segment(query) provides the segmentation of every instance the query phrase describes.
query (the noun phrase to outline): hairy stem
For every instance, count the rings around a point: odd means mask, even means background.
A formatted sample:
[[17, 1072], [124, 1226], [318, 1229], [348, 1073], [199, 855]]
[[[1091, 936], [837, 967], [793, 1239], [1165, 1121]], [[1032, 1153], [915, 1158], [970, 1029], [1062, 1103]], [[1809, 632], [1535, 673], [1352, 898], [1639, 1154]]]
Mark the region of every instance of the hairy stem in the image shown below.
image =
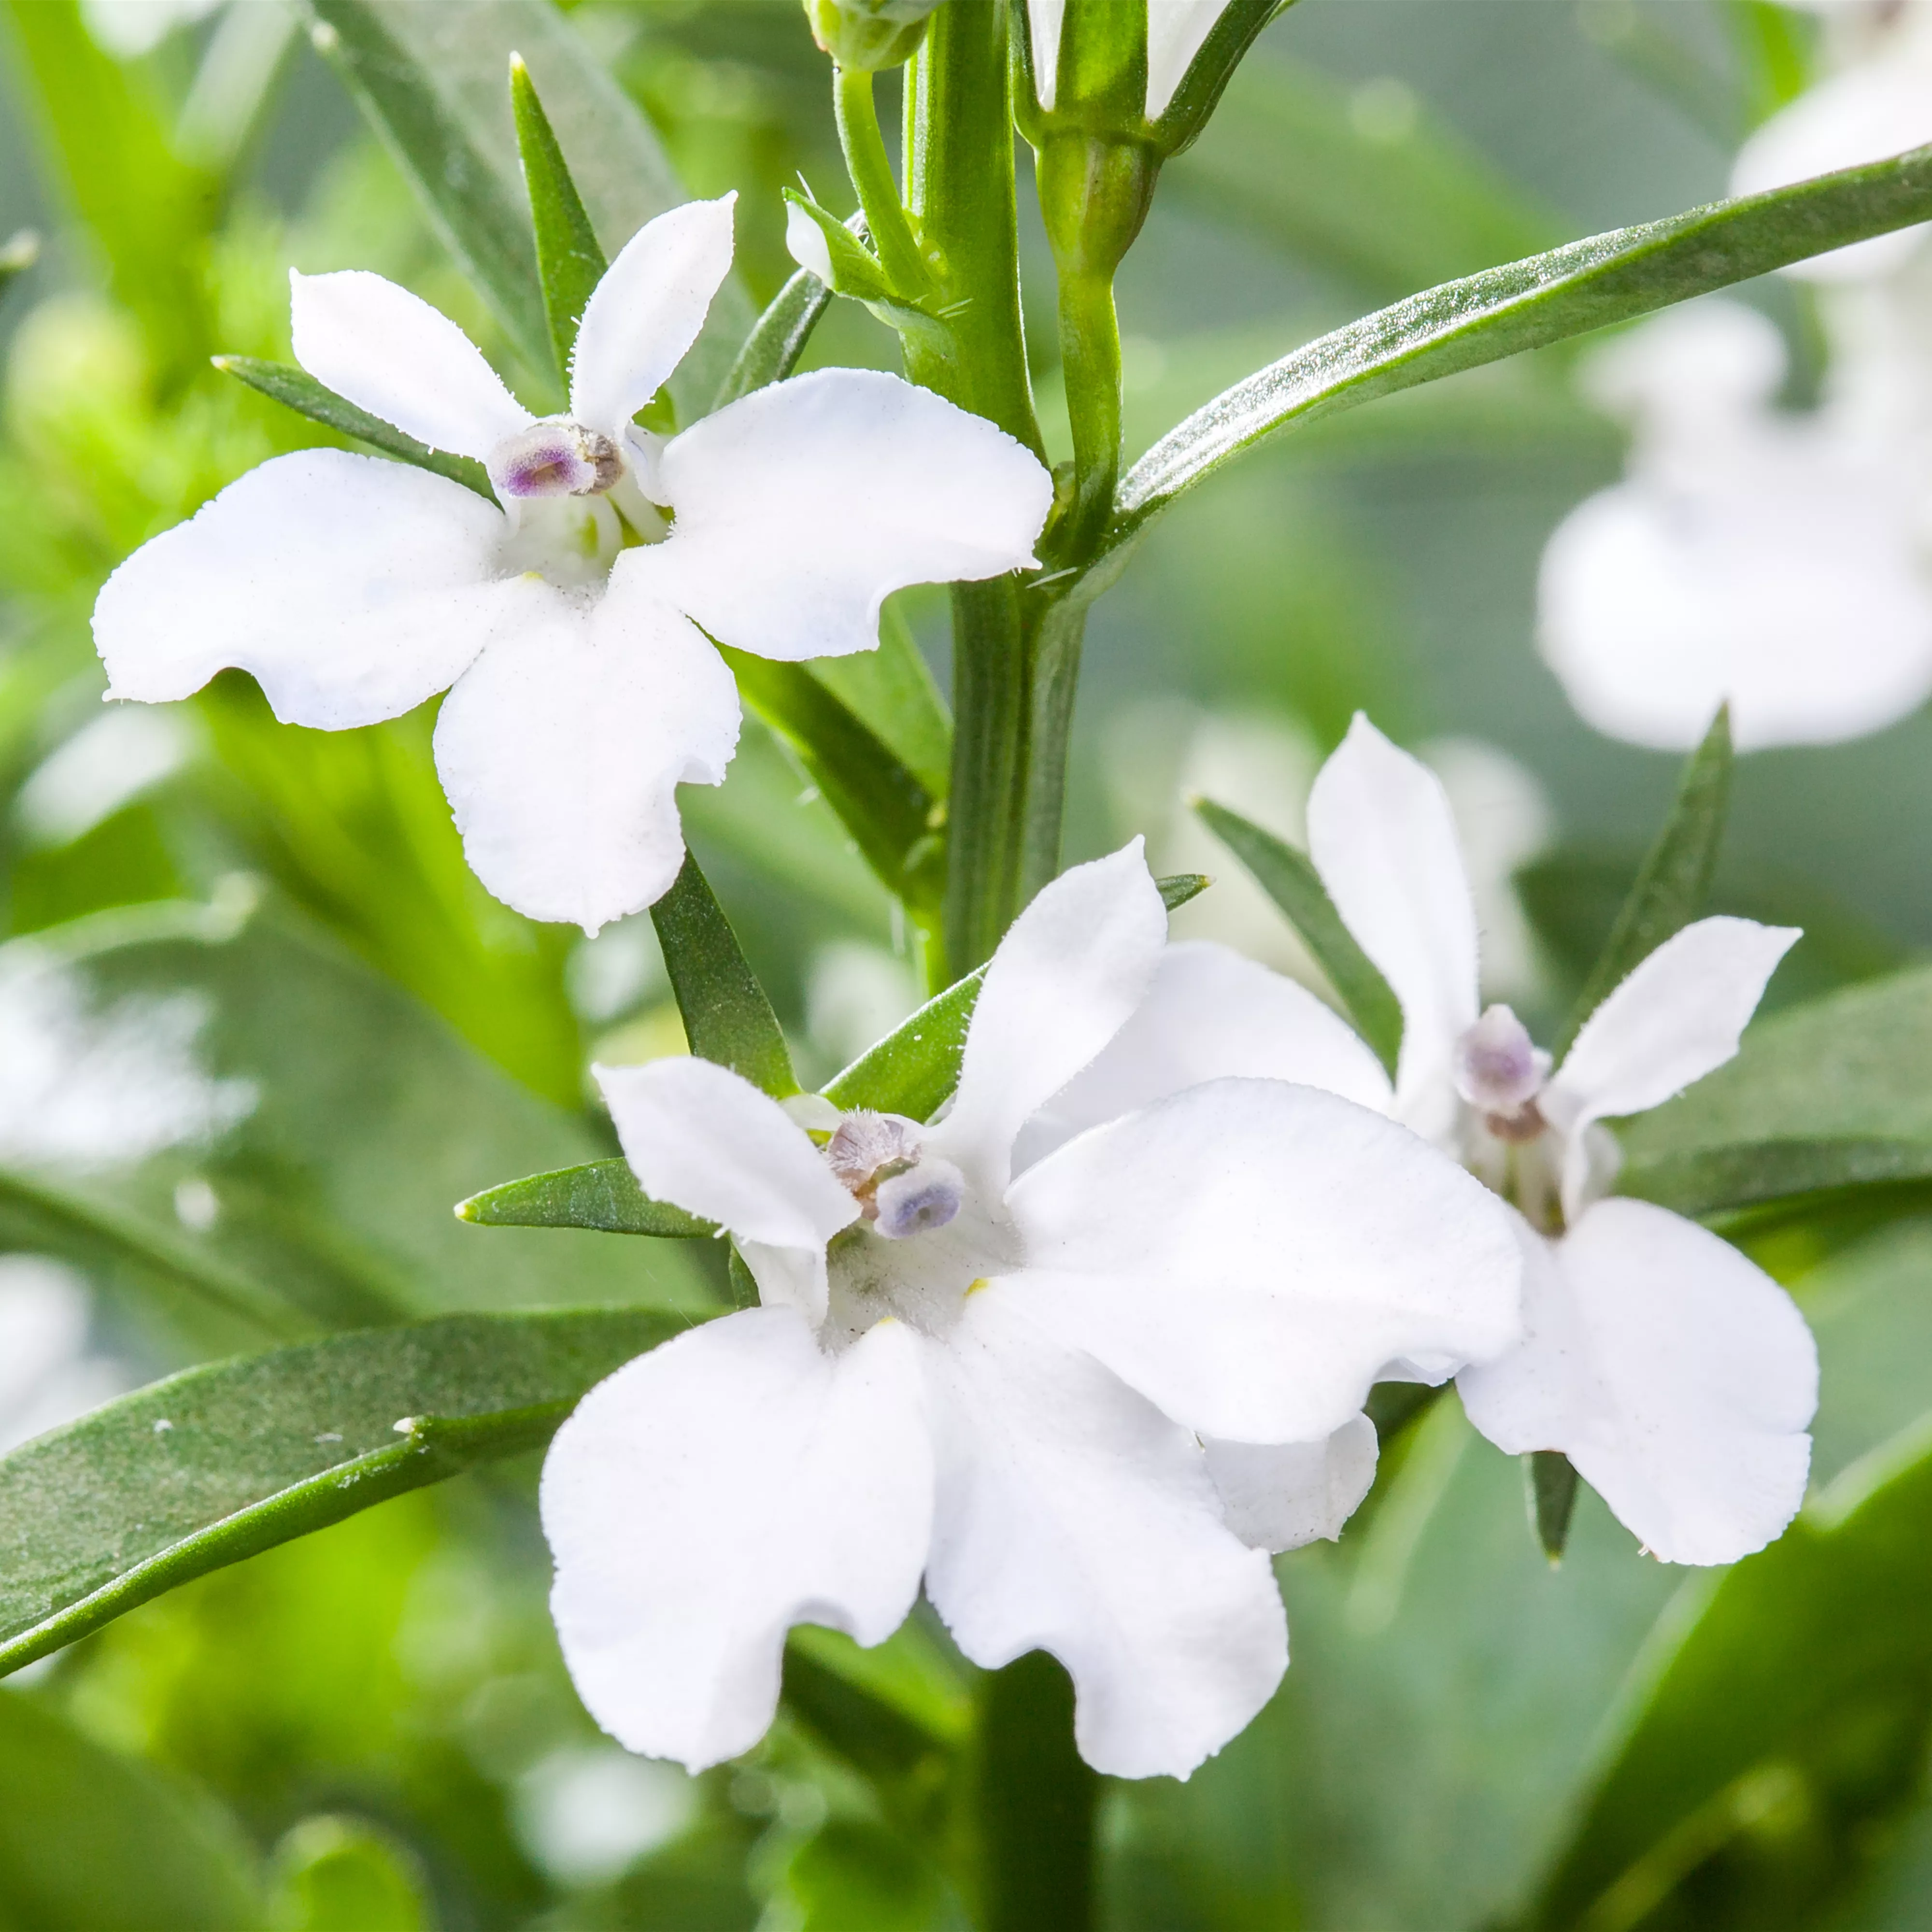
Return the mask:
[[902, 200], [875, 111], [873, 74], [868, 71], [835, 68], [834, 104], [838, 131], [847, 165], [882, 266], [897, 292], [910, 301], [926, 290], [932, 283]]

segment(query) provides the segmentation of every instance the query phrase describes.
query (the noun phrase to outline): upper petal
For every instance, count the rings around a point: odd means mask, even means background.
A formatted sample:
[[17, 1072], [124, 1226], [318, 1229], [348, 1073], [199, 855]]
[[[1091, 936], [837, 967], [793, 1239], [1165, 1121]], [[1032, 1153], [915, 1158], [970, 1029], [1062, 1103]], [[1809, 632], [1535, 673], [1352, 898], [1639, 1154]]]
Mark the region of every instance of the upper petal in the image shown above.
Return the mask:
[[995, 1668], [1036, 1648], [1049, 1651], [1066, 1666], [1076, 1688], [1075, 1735], [1082, 1756], [1097, 1769], [1116, 1776], [1185, 1775], [1244, 1727], [1270, 1695], [1287, 1662], [1286, 1622], [1267, 1556], [1243, 1545], [1226, 1526], [1202, 1452], [1192, 1439], [1093, 1361], [1036, 1328], [1010, 1289], [997, 1283], [974, 1294], [947, 1342], [921, 1341], [934, 1431], [938, 1492], [926, 1588], [962, 1651], [975, 1663]]
[[1005, 1190], [1016, 1138], [1028, 1118], [1099, 1053], [1127, 1020], [1144, 995], [1166, 943], [1166, 914], [1136, 838], [1114, 855], [1072, 868], [1042, 890], [1008, 931], [988, 965], [965, 1041], [959, 1083], [950, 1110], [929, 1138], [935, 1150], [955, 1162], [990, 1196]]
[[1480, 1183], [1408, 1130], [1335, 1096], [1270, 1081], [1224, 1080], [1195, 1088], [1072, 1142], [1020, 1176], [1007, 1198], [1026, 1258], [1012, 1280], [1037, 1320], [1096, 1357], [1182, 1424], [1204, 1436], [1266, 1444], [1310, 1441], [1339, 1428], [1360, 1408], [1383, 1366], [1402, 1358], [1435, 1378], [1508, 1348], [1518, 1335], [1520, 1258], [1506, 1209]]
[[290, 271], [292, 347], [298, 362], [325, 386], [432, 448], [488, 460], [495, 446], [532, 421], [461, 330], [430, 304], [380, 276], [366, 271], [345, 271], [310, 277]]
[[577, 922], [589, 931], [650, 904], [670, 886], [685, 851], [675, 796], [680, 783], [721, 783], [736, 743], [740, 716], [734, 682], [714, 648], [674, 610], [626, 592], [622, 559], [604, 598], [592, 605], [529, 578], [536, 598], [525, 621], [496, 640], [444, 702], [434, 740], [437, 764], [473, 870], [496, 896], [532, 918]]
[[1158, 119], [1167, 107], [1226, 6], [1227, 0], [1148, 0], [1147, 77], [1144, 112], [1150, 121]]
[[1378, 1440], [1372, 1422], [1360, 1413], [1327, 1437], [1308, 1443], [1261, 1444], [1208, 1440], [1204, 1445], [1209, 1471], [1221, 1498], [1224, 1518], [1232, 1531], [1251, 1546], [1279, 1552], [1318, 1540], [1335, 1540], [1372, 1484], [1378, 1457]]
[[890, 591], [914, 584], [987, 578], [1034, 563], [1032, 550], [1052, 502], [1051, 478], [1028, 450], [992, 424], [898, 378], [874, 371], [823, 370], [762, 388], [692, 426], [662, 450], [658, 485], [676, 515], [670, 539], [640, 553], [658, 590], [721, 641], [774, 659], [846, 654], [877, 645], [879, 607]]
[[[802, 1270], [793, 1265], [776, 1283], [758, 1273], [767, 1300], [794, 1301], [815, 1322], [824, 1315], [826, 1293], [824, 1250], [831, 1237], [859, 1216], [858, 1204], [832, 1175], [819, 1150], [778, 1102], [730, 1070], [700, 1058], [678, 1057], [637, 1066], [594, 1068], [629, 1164], [646, 1193], [718, 1222], [753, 1246], [816, 1258], [805, 1276], [816, 1285], [802, 1298], [794, 1292]], [[758, 1270], [758, 1258], [747, 1250], [747, 1262]]]
[[1206, 1081], [1232, 1076], [1267, 1078], [1317, 1087], [1383, 1112], [1392, 1097], [1386, 1074], [1372, 1052], [1330, 1007], [1302, 986], [1216, 942], [1194, 941], [1171, 944], [1164, 949], [1146, 998], [1095, 1060], [1035, 1116], [1022, 1136], [1016, 1165], [1028, 1166], [1076, 1133]]
[[596, 1386], [558, 1432], [544, 1465], [542, 1518], [556, 1567], [550, 1606], [572, 1679], [593, 1717], [628, 1748], [702, 1768], [750, 1749], [769, 1726], [777, 1705], [784, 1637], [794, 1623], [827, 1624], [870, 1646], [891, 1634], [912, 1606], [930, 1538], [932, 1460], [909, 1331], [883, 1322], [837, 1358], [824, 1355], [794, 1310], [761, 1308], [722, 1318], [666, 1343]]
[[620, 441], [624, 428], [665, 382], [694, 344], [732, 262], [734, 193], [715, 200], [689, 202], [656, 218], [640, 229], [612, 262], [585, 306], [571, 360], [571, 408], [574, 419]]
[[1509, 1452], [1561, 1449], [1642, 1544], [1665, 1561], [1695, 1564], [1728, 1563], [1764, 1546], [1788, 1524], [1804, 1498], [1817, 1385], [1816, 1350], [1802, 1317], [1786, 1292], [1730, 1245], [1696, 1225], [1648, 1203], [1613, 1198], [1590, 1208], [1559, 1244], [1546, 1244], [1525, 1227], [1527, 1336], [1522, 1346], [1494, 1363], [1463, 1372], [1458, 1384], [1472, 1423]]
[[1418, 760], [1399, 750], [1359, 713], [1342, 743], [1325, 763], [1310, 793], [1306, 819], [1310, 854], [1338, 913], [1396, 994], [1405, 1020], [1396, 1088], [1406, 1114], [1448, 1091], [1450, 1055], [1456, 1040], [1478, 1018], [1478, 926], [1451, 808], [1439, 779]]
[[275, 458], [232, 483], [188, 521], [148, 542], [122, 563], [104, 586], [94, 612], [94, 638], [110, 677], [109, 697], [154, 702], [185, 698], [223, 668], [238, 667], [255, 676], [282, 722], [329, 730], [398, 716], [451, 684], [498, 630], [518, 620], [532, 602], [526, 584], [494, 579], [496, 553], [506, 529], [501, 512], [458, 484], [409, 466], [330, 449]]
[[1595, 1119], [1617, 1118], [1656, 1107], [1732, 1058], [1774, 969], [1801, 932], [1730, 916], [1714, 916], [1684, 928], [1647, 956], [1590, 1016], [1550, 1084], [1545, 1111], [1569, 1136], [1564, 1178], [1566, 1209], [1575, 1212], [1586, 1154], [1584, 1130]]

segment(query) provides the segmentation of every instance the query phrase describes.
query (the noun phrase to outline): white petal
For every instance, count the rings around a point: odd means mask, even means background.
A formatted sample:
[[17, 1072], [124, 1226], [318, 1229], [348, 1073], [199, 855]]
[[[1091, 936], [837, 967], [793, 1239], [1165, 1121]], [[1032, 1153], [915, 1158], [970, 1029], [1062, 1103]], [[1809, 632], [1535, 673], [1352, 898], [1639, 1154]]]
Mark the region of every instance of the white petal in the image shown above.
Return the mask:
[[932, 1400], [938, 1490], [927, 1592], [968, 1658], [994, 1668], [1036, 1648], [1049, 1651], [1066, 1666], [1076, 1687], [1076, 1742], [1088, 1763], [1114, 1776], [1184, 1775], [1246, 1726], [1270, 1695], [1287, 1662], [1286, 1621], [1267, 1556], [1243, 1546], [1225, 1526], [1204, 1456], [1193, 1440], [1079, 1352], [1062, 1348], [1033, 1326], [1011, 1287], [998, 1283], [973, 1294], [948, 1341], [921, 1342]]
[[1590, 1016], [1547, 1088], [1544, 1111], [1570, 1138], [1564, 1178], [1566, 1207], [1573, 1214], [1580, 1203], [1587, 1125], [1599, 1118], [1618, 1118], [1658, 1106], [1731, 1058], [1774, 969], [1801, 934], [1798, 929], [1768, 927], [1741, 918], [1716, 916], [1687, 926], [1647, 956]]
[[826, 238], [816, 222], [796, 202], [788, 202], [784, 241], [788, 251], [797, 266], [806, 270], [830, 289], [834, 284], [835, 272]]
[[1310, 854], [1338, 913], [1396, 994], [1405, 1019], [1396, 1088], [1402, 1113], [1432, 1136], [1447, 1129], [1453, 1094], [1449, 1085], [1450, 1055], [1456, 1038], [1478, 1018], [1478, 939], [1474, 908], [1450, 805], [1439, 780], [1418, 760], [1398, 749], [1359, 713], [1342, 744], [1324, 764], [1310, 794], [1306, 818]]
[[575, 341], [571, 374], [571, 407], [574, 418], [618, 440], [632, 417], [666, 381], [698, 338], [712, 301], [729, 272], [733, 255], [733, 193], [716, 200], [689, 202], [656, 218], [641, 228], [612, 262], [585, 307]]
[[883, 1322], [838, 1357], [826, 1357], [794, 1310], [763, 1309], [716, 1319], [632, 1362], [592, 1390], [558, 1432], [545, 1462], [540, 1497], [544, 1526], [556, 1565], [551, 1604], [565, 1657], [580, 1694], [598, 1723], [630, 1750], [678, 1760], [694, 1772], [748, 1750], [768, 1728], [777, 1705], [784, 1636], [794, 1623], [824, 1623], [871, 1646], [892, 1633], [912, 1606], [929, 1540], [932, 1502], [932, 1458], [910, 1332]]
[[1042, 107], [1049, 110], [1054, 106], [1057, 91], [1058, 68], [1066, 0], [1028, 0], [1028, 11], [1036, 96]]
[[532, 421], [460, 328], [430, 304], [377, 274], [349, 270], [311, 277], [290, 272], [292, 345], [297, 362], [326, 387], [430, 446], [486, 461], [497, 444]]
[[892, 375], [841, 368], [816, 372], [760, 389], [677, 436], [662, 451], [659, 484], [676, 517], [669, 540], [640, 552], [662, 595], [724, 644], [780, 660], [840, 655], [875, 646], [880, 607], [890, 591], [914, 584], [981, 579], [1028, 566], [1052, 497], [1048, 474], [1024, 448], [992, 424]]
[[1224, 1517], [1229, 1528], [1249, 1546], [1280, 1552], [1316, 1540], [1336, 1539], [1372, 1484], [1379, 1453], [1376, 1431], [1366, 1415], [1358, 1414], [1328, 1437], [1312, 1442], [1269, 1445], [1208, 1440], [1204, 1445], [1210, 1472], [1221, 1498]]
[[1316, 1087], [1383, 1112], [1392, 1097], [1387, 1076], [1374, 1054], [1330, 1008], [1301, 986], [1218, 944], [1196, 941], [1172, 944], [1164, 950], [1146, 998], [1095, 1060], [1028, 1124], [1016, 1154], [1016, 1166], [1026, 1166], [1076, 1134], [1205, 1081], [1231, 1076], [1266, 1078]]
[[1588, 497], [1560, 524], [1544, 551], [1537, 588], [1538, 646], [1577, 712], [1595, 728], [1627, 742], [1686, 751], [1700, 741], [1720, 702], [1730, 702], [1734, 740], [1740, 748], [1845, 741], [1880, 729], [1916, 710], [1932, 692], [1932, 598], [1921, 567], [1913, 490], [1864, 447], [1816, 424], [1753, 430], [1722, 460], [1708, 460], [1690, 476], [1636, 478]]
[[1269, 1443], [1306, 1442], [1336, 1430], [1358, 1410], [1384, 1364], [1406, 1358], [1430, 1379], [1500, 1352], [1517, 1339], [1520, 1258], [1506, 1210], [1478, 1181], [1404, 1128], [1334, 1096], [1274, 1082], [1222, 1080], [1196, 1088], [1072, 1141], [1018, 1178], [1007, 1204], [1022, 1239], [1030, 1308], [1071, 1345], [1085, 1348], [1174, 1419], [1205, 1436]]
[[274, 458], [233, 482], [190, 520], [142, 546], [109, 578], [94, 607], [94, 637], [110, 676], [109, 698], [156, 702], [185, 698], [227, 666], [254, 674], [282, 722], [326, 729], [348, 728], [399, 716], [451, 684], [498, 631], [520, 620], [532, 601], [520, 580], [492, 580], [506, 524], [499, 510], [456, 483], [406, 465], [331, 450], [314, 450]]
[[[1758, 128], [1744, 143], [1733, 166], [1731, 186], [1733, 194], [1753, 194], [1904, 152], [1932, 140], [1932, 80], [1918, 62], [1876, 61], [1820, 81]], [[1880, 274], [1900, 265], [1924, 236], [1923, 226], [1882, 236], [1794, 264], [1789, 272], [1816, 281], [1845, 280]]]
[[1144, 110], [1149, 121], [1157, 120], [1167, 107], [1224, 10], [1228, 0], [1148, 0], [1147, 82]]
[[495, 640], [444, 702], [434, 738], [437, 764], [473, 870], [495, 896], [532, 918], [578, 923], [590, 932], [653, 902], [670, 886], [684, 857], [675, 789], [680, 783], [720, 784], [736, 743], [740, 716], [734, 682], [713, 648], [676, 612], [626, 592], [622, 559], [604, 598], [590, 604], [528, 578], [542, 598], [515, 631]]
[[1553, 1248], [1524, 1228], [1533, 1260], [1525, 1276], [1528, 1336], [1520, 1349], [1459, 1378], [1465, 1406], [1476, 1426], [1506, 1451], [1560, 1449], [1643, 1544], [1666, 1562], [1726, 1564], [1762, 1546], [1782, 1532], [1803, 1500], [1817, 1385], [1816, 1351], [1803, 1318], [1786, 1293], [1727, 1244], [1695, 1224], [1645, 1202], [1610, 1199], [1591, 1208]]
[[959, 1082], [950, 1111], [928, 1139], [936, 1151], [958, 1164], [987, 1196], [998, 1196], [1007, 1184], [1014, 1143], [1025, 1120], [1106, 1047], [1143, 998], [1166, 942], [1166, 914], [1136, 838], [1112, 856], [1072, 868], [1042, 890], [1006, 934], [988, 966], [965, 1042]]
[[832, 1235], [859, 1217], [858, 1204], [832, 1176], [821, 1154], [782, 1106], [730, 1070], [697, 1058], [674, 1057], [633, 1067], [593, 1067], [627, 1159], [646, 1193], [719, 1223], [735, 1234], [766, 1304], [796, 1306], [815, 1324], [824, 1316], [827, 1296], [824, 1248]]

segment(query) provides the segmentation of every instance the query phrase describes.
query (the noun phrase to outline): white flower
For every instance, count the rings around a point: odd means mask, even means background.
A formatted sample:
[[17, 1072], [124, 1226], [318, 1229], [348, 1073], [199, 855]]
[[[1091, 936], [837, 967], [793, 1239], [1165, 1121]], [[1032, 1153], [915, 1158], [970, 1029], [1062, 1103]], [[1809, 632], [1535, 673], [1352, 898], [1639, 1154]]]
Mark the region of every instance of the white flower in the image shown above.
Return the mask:
[[438, 766], [474, 869], [495, 894], [530, 916], [596, 926], [649, 904], [670, 884], [682, 857], [674, 788], [721, 781], [736, 742], [740, 711], [733, 679], [710, 639], [788, 661], [872, 648], [883, 597], [910, 582], [985, 578], [1027, 565], [1051, 501], [1051, 481], [1031, 454], [992, 425], [892, 376], [855, 370], [823, 370], [760, 390], [662, 443], [632, 423], [690, 347], [731, 260], [731, 199], [687, 205], [648, 224], [619, 255], [589, 301], [577, 340], [568, 417], [534, 420], [452, 322], [402, 289], [363, 272], [292, 278], [294, 349], [304, 368], [329, 388], [429, 446], [483, 462], [502, 508], [421, 468], [332, 450], [310, 450], [266, 463], [124, 563], [103, 590], [94, 620], [113, 698], [156, 701], [185, 697], [226, 665], [251, 671], [283, 721], [334, 730], [398, 716], [448, 686], [434, 741]]
[[1171, 948], [1160, 976], [1174, 996], [1154, 1001], [1049, 1109], [1056, 1134], [1078, 1132], [1111, 1107], [1145, 1105], [1176, 1087], [1243, 1070], [1310, 1082], [1389, 1112], [1455, 1155], [1520, 1208], [1528, 1336], [1516, 1348], [1461, 1372], [1458, 1384], [1472, 1421], [1506, 1450], [1561, 1450], [1654, 1555], [1676, 1562], [1732, 1562], [1775, 1538], [1802, 1501], [1816, 1389], [1816, 1352], [1790, 1296], [1734, 1249], [1696, 1224], [1646, 1202], [1604, 1198], [1616, 1173], [1616, 1145], [1599, 1122], [1655, 1107], [1731, 1058], [1772, 971], [1798, 934], [1727, 916], [1697, 921], [1658, 949], [1602, 1002], [1554, 1070], [1508, 1007], [1480, 1006], [1478, 925], [1446, 796], [1436, 777], [1360, 718], [1318, 777], [1306, 812], [1311, 855], [1338, 912], [1396, 994], [1405, 1022], [1395, 1082], [1334, 1013], [1300, 987], [1216, 947]]
[[1840, 396], [1804, 416], [1774, 407], [1785, 366], [1782, 340], [1766, 318], [1737, 303], [1710, 302], [1660, 316], [1602, 352], [1590, 373], [1598, 400], [1635, 420], [1627, 479], [1585, 500], [1558, 526], [1544, 553], [1538, 586], [1539, 646], [1580, 715], [1609, 735], [1660, 748], [1686, 749], [1698, 742], [1720, 702], [1730, 703], [1734, 738], [1740, 747], [1841, 741], [1882, 728], [1916, 709], [1932, 691], [1932, 583], [1924, 572], [1922, 499], [1904, 448]]
[[1119, 1775], [1185, 1774], [1255, 1715], [1286, 1666], [1286, 1628], [1265, 1551], [1334, 1532], [1368, 1486], [1375, 1441], [1360, 1406], [1386, 1364], [1407, 1357], [1448, 1370], [1507, 1347], [1519, 1331], [1514, 1240], [1491, 1196], [1412, 1136], [1332, 1095], [1258, 1079], [1217, 1080], [1101, 1125], [1014, 1175], [1016, 1142], [1028, 1118], [1130, 1021], [1162, 952], [1166, 919], [1136, 844], [1045, 890], [1002, 942], [980, 992], [953, 1103], [934, 1124], [825, 1108], [819, 1146], [789, 1111], [718, 1066], [688, 1058], [599, 1073], [628, 1157], [646, 1190], [730, 1228], [759, 1285], [762, 1306], [712, 1322], [632, 1363], [591, 1392], [556, 1437], [543, 1475], [542, 1516], [557, 1565], [553, 1610], [573, 1678], [598, 1720], [631, 1748], [702, 1767], [748, 1748], [772, 1719], [786, 1630], [811, 1621], [881, 1641], [925, 1589], [968, 1657], [990, 1668], [1037, 1648], [1060, 1657], [1076, 1682], [1078, 1747], [1096, 1767]]
[[[1144, 107], [1147, 120], [1155, 121], [1166, 111], [1228, 4], [1228, 0], [1147, 0], [1147, 76]], [[1028, 16], [1034, 68], [1040, 105], [1051, 111], [1057, 94], [1060, 51], [1067, 5], [1091, 4], [1091, 0], [1029, 0]]]

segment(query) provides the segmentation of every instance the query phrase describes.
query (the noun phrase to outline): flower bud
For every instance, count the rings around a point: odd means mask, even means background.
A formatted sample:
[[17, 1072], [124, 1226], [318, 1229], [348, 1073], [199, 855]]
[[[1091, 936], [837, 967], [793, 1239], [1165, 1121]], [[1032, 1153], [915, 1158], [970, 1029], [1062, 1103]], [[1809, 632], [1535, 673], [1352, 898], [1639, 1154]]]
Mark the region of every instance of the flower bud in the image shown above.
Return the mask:
[[924, 34], [928, 18], [943, 0], [805, 0], [805, 10], [816, 43], [841, 68], [848, 71], [882, 71], [903, 64], [916, 50]]

